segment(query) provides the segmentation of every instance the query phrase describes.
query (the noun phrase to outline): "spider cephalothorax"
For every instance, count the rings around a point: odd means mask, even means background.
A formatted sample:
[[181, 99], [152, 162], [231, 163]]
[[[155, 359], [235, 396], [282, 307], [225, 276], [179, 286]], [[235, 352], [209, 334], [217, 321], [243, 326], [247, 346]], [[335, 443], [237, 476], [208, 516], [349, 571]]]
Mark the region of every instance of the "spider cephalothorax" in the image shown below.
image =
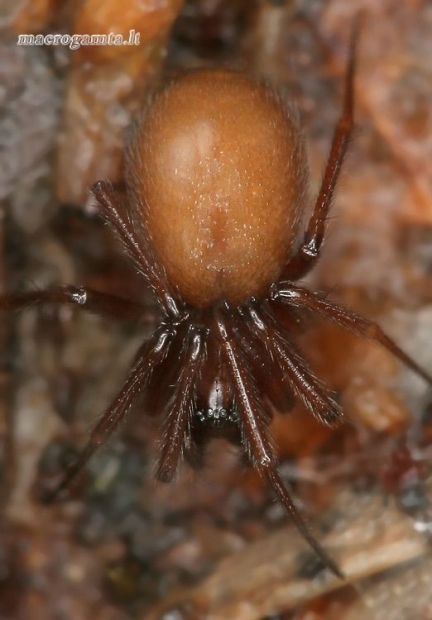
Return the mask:
[[[335, 575], [342, 576], [340, 569], [309, 532], [278, 472], [276, 452], [269, 430], [273, 410], [288, 411], [296, 398], [301, 400], [309, 412], [324, 424], [334, 425], [343, 414], [330, 391], [314, 374], [295, 344], [296, 316], [304, 310], [315, 312], [351, 331], [379, 342], [427, 381], [432, 379], [373, 323], [296, 284], [315, 265], [319, 257], [332, 198], [353, 125], [354, 36], [347, 71], [343, 113], [337, 125], [320, 192], [309, 220], [304, 226], [307, 168], [298, 122], [290, 107], [276, 91], [238, 72], [226, 70], [198, 70], [175, 80], [155, 97], [139, 121], [129, 152], [125, 173], [126, 189], [120, 189], [103, 180], [91, 187], [104, 217], [120, 240], [139, 273], [150, 284], [160, 304], [163, 319], [149, 340], [143, 344], [121, 390], [95, 427], [79, 459], [53, 493], [53, 497], [67, 488], [99, 446], [108, 439], [140, 394], [143, 398], [145, 413], [159, 416], [162, 435], [155, 476], [165, 482], [172, 480], [182, 456], [195, 466], [201, 463], [205, 441], [211, 436], [221, 435], [244, 447], [252, 463], [269, 483], [306, 540]], [[140, 320], [146, 310], [139, 304], [87, 289], [68, 286], [0, 298], [0, 308], [20, 308], [32, 303], [72, 303], [90, 311]]]

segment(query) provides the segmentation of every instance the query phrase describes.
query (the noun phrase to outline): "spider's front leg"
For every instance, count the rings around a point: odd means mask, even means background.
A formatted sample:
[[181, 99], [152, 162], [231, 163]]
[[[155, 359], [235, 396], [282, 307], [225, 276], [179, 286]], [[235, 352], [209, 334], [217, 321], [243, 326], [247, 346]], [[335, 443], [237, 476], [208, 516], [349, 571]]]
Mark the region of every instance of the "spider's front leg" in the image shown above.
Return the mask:
[[264, 309], [260, 312], [251, 304], [245, 317], [248, 322], [250, 337], [265, 341], [267, 354], [270, 358], [274, 359], [281, 369], [283, 376], [283, 387], [287, 382], [295, 395], [305, 406], [309, 413], [322, 423], [328, 426], [336, 426], [343, 418], [343, 411], [334, 398], [334, 394], [316, 376], [290, 337], [286, 330], [278, 325], [272, 313], [270, 308]]
[[184, 453], [186, 445], [190, 443], [191, 420], [194, 412], [196, 385], [205, 354], [205, 337], [203, 333], [192, 325], [188, 334], [181, 371], [177, 380], [173, 396], [168, 406], [169, 410], [164, 412], [167, 416], [165, 423], [156, 473], [156, 478], [163, 482], [171, 482], [176, 472], [180, 459]]
[[164, 327], [156, 331], [150, 339], [140, 349], [137, 354], [136, 361], [129, 373], [123, 386], [91, 432], [89, 440], [82, 450], [76, 461], [53, 491], [44, 498], [48, 504], [58, 498], [61, 492], [70, 488], [89, 460], [95, 453], [111, 436], [125, 417], [138, 397], [147, 387], [154, 370], [166, 357], [176, 333], [172, 328]]
[[217, 327], [221, 343], [223, 356], [228, 369], [239, 413], [242, 436], [255, 465], [262, 477], [268, 480], [284, 507], [304, 538], [322, 561], [337, 577], [344, 579], [344, 575], [337, 565], [316, 540], [308, 529], [278, 471], [276, 453], [270, 438], [268, 428], [268, 417], [265, 412], [246, 359], [234, 335], [229, 328], [229, 319], [224, 320], [223, 316], [218, 316]]

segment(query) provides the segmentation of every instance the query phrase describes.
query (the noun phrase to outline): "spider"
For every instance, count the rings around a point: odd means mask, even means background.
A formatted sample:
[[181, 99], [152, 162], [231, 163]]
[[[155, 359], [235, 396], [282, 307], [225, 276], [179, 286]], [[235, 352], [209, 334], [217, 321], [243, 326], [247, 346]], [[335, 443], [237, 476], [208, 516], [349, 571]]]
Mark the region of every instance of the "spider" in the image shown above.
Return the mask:
[[[331, 426], [342, 420], [342, 410], [331, 392], [314, 374], [294, 342], [296, 318], [306, 308], [357, 334], [378, 342], [429, 383], [432, 379], [375, 324], [297, 284], [316, 264], [320, 256], [328, 214], [353, 127], [356, 32], [354, 28], [347, 65], [343, 109], [335, 131], [320, 190], [309, 221], [305, 222], [305, 198], [308, 181], [306, 155], [293, 105], [274, 88], [231, 69], [199, 69], [175, 79], [152, 98], [139, 119], [127, 152], [124, 188], [102, 180], [90, 187], [103, 216], [121, 243], [137, 271], [151, 287], [159, 303], [163, 317], [150, 338], [142, 344], [123, 386], [94, 428], [85, 447], [52, 494], [51, 499], [68, 489], [98, 448], [108, 440], [139, 396], [144, 398], [146, 413], [161, 418], [162, 436], [156, 467], [157, 480], [171, 482], [182, 457], [198, 467], [206, 441], [220, 435], [245, 448], [248, 456], [262, 477], [267, 480], [305, 540], [334, 575], [344, 578], [340, 568], [309, 531], [279, 473], [276, 453], [269, 430], [273, 410], [288, 411], [296, 397], [322, 423]], [[20, 309], [32, 304], [72, 304], [82, 309], [114, 317], [140, 320], [145, 312], [144, 305], [83, 287], [59, 286], [49, 290], [7, 294], [0, 299], [0, 309]]]

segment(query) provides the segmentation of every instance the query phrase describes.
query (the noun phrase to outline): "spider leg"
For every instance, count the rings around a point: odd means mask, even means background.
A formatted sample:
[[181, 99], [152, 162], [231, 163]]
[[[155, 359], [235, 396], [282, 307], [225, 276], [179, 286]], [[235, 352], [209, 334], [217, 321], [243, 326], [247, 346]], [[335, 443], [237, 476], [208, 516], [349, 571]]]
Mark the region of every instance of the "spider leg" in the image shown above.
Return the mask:
[[115, 431], [130, 409], [137, 396], [145, 389], [153, 370], [164, 358], [167, 353], [170, 343], [175, 333], [165, 328], [158, 331], [143, 345], [138, 353], [137, 360], [129, 373], [125, 383], [115, 398], [91, 432], [90, 437], [75, 463], [69, 469], [64, 477], [53, 491], [49, 493], [45, 499], [47, 503], [54, 501], [61, 492], [69, 488], [89, 460], [103, 443], [104, 444]]
[[261, 412], [262, 404], [259, 398], [245, 358], [233, 334], [227, 327], [228, 322], [219, 316], [217, 320], [217, 325], [223, 353], [230, 375], [239, 412], [243, 436], [256, 467], [261, 475], [269, 481], [284, 507], [301, 534], [325, 565], [339, 578], [344, 579], [343, 574], [337, 565], [315, 539], [297, 509], [289, 491], [285, 486], [277, 470], [277, 458], [269, 434], [265, 416]]
[[277, 299], [291, 306], [306, 307], [321, 314], [326, 318], [357, 335], [365, 337], [380, 344], [389, 351], [398, 359], [427, 382], [432, 385], [432, 376], [424, 370], [391, 339], [380, 327], [377, 323], [364, 318], [341, 306], [321, 298], [319, 296], [304, 288], [285, 283], [281, 283], [273, 288], [272, 295], [272, 299]]
[[156, 478], [163, 482], [170, 482], [175, 475], [179, 461], [184, 452], [190, 430], [190, 425], [194, 407], [194, 396], [197, 378], [204, 355], [204, 335], [195, 328], [190, 328], [184, 359], [176, 385], [173, 397], [169, 405], [169, 411], [163, 431], [163, 437], [156, 472]]
[[87, 287], [64, 285], [41, 291], [37, 290], [11, 293], [0, 296], [0, 310], [11, 311], [19, 311], [29, 306], [51, 304], [59, 305], [70, 304], [90, 312], [111, 318], [131, 319], [140, 322], [145, 322], [146, 308], [141, 304], [110, 294], [96, 291]]
[[359, 22], [356, 20], [351, 34], [350, 47], [345, 80], [345, 90], [342, 114], [336, 126], [321, 186], [312, 215], [309, 221], [302, 243], [295, 254], [288, 261], [281, 278], [291, 281], [297, 280], [305, 276], [315, 265], [319, 257], [325, 232], [326, 222], [349, 142], [354, 125], [354, 81], [356, 66], [356, 49], [358, 37]]
[[247, 357], [250, 368], [255, 381], [260, 390], [270, 402], [275, 410], [282, 414], [291, 411], [295, 403], [295, 396], [292, 389], [285, 385], [285, 389], [281, 389], [281, 384], [285, 384], [285, 374], [278, 359], [273, 355], [273, 351], [268, 346], [266, 336], [260, 333], [256, 333], [251, 329], [249, 313], [247, 309], [241, 307], [238, 311], [242, 319], [236, 322], [235, 326], [236, 332], [240, 337], [238, 339], [245, 355]]
[[155, 293], [165, 314], [174, 318], [180, 318], [180, 311], [174, 299], [163, 271], [157, 267], [158, 263], [152, 254], [151, 247], [144, 227], [142, 214], [137, 211], [138, 207], [125, 191], [106, 181], [97, 181], [90, 189], [101, 207], [101, 214], [120, 241], [125, 251], [129, 256], [138, 270], [146, 279]]
[[249, 327], [252, 334], [264, 341], [270, 355], [278, 362], [294, 393], [303, 403], [308, 411], [320, 422], [328, 426], [333, 426], [341, 421], [343, 417], [343, 411], [333, 397], [332, 391], [318, 379], [300, 352], [286, 333], [279, 328], [269, 309], [262, 319], [254, 308], [249, 306]]

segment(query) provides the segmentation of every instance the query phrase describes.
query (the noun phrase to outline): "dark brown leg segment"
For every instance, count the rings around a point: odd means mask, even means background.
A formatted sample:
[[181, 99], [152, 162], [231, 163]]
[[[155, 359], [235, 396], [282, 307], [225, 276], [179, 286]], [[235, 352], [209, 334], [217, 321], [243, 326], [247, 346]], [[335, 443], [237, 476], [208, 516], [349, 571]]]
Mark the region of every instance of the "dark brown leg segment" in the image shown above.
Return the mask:
[[296, 396], [302, 401], [309, 412], [322, 423], [328, 426], [333, 426], [341, 421], [343, 417], [343, 411], [334, 399], [333, 394], [316, 376], [285, 331], [281, 331], [269, 311], [264, 314], [264, 321], [252, 307], [250, 308], [250, 328], [253, 334], [265, 341], [269, 355], [277, 361]]
[[166, 355], [172, 335], [169, 331], [165, 330], [158, 332], [147, 342], [143, 346], [138, 354], [137, 360], [130, 372], [123, 387], [94, 428], [87, 443], [78, 458], [55, 489], [45, 498], [46, 503], [56, 499], [62, 491], [68, 489], [93, 455], [111, 436], [125, 417], [137, 396], [145, 389], [154, 367], [158, 365]]
[[146, 308], [142, 305], [117, 296], [92, 290], [88, 288], [65, 285], [42, 291], [37, 290], [33, 291], [17, 292], [0, 296], [0, 310], [11, 311], [18, 311], [34, 305], [58, 305], [71, 304], [90, 312], [111, 318], [128, 319], [145, 322]]
[[136, 206], [129, 198], [126, 193], [107, 181], [98, 181], [90, 188], [100, 205], [102, 215], [113, 231], [138, 270], [142, 274], [154, 291], [165, 314], [175, 318], [180, 317], [180, 311], [171, 293], [165, 276], [157, 266], [157, 262], [152, 253], [150, 244], [143, 223], [142, 214], [136, 212]]
[[432, 376], [425, 371], [409, 356], [381, 329], [379, 325], [352, 312], [339, 305], [329, 302], [304, 288], [284, 283], [275, 286], [272, 295], [273, 299], [278, 299], [287, 304], [292, 306], [305, 307], [317, 312], [344, 328], [360, 336], [365, 337], [378, 343], [384, 347], [403, 363], [430, 384], [432, 384]]
[[336, 126], [331, 147], [318, 197], [302, 243], [295, 255], [291, 258], [286, 266], [281, 279], [295, 281], [305, 276], [315, 265], [319, 257], [325, 232], [326, 223], [343, 162], [347, 149], [354, 124], [354, 86], [356, 45], [358, 37], [358, 22], [356, 22], [351, 37], [349, 55], [345, 80], [345, 92], [342, 115]]
[[223, 318], [218, 318], [217, 325], [222, 347], [222, 351], [229, 371], [239, 412], [243, 437], [254, 463], [260, 474], [268, 480], [291, 518], [302, 535], [324, 564], [338, 577], [343, 580], [344, 576], [338, 566], [313, 537], [296, 507], [278, 472], [276, 454], [270, 439], [266, 421], [266, 416], [261, 412], [262, 406], [242, 351]]
[[169, 406], [170, 410], [166, 420], [156, 474], [157, 479], [164, 482], [170, 482], [176, 473], [179, 461], [184, 452], [186, 442], [188, 438], [190, 443], [190, 424], [195, 402], [194, 396], [196, 383], [203, 357], [203, 334], [191, 331], [188, 336], [187, 349], [176, 386], [173, 398]]

